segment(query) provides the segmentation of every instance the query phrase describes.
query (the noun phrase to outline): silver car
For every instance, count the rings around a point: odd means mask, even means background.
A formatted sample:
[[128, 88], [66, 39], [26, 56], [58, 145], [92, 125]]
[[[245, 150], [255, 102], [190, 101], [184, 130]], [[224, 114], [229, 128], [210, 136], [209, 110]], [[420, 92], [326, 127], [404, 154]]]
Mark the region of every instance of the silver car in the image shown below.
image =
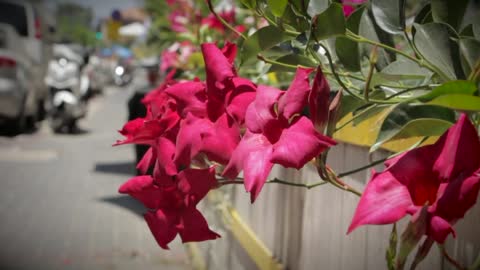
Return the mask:
[[26, 127], [34, 127], [39, 109], [39, 100], [37, 91], [35, 90], [35, 86], [31, 79], [32, 78], [31, 69], [32, 63], [27, 56], [26, 58], [23, 48], [18, 44], [22, 44], [16, 30], [11, 25], [0, 23], [0, 119], [7, 121], [7, 124], [18, 131], [22, 131]]

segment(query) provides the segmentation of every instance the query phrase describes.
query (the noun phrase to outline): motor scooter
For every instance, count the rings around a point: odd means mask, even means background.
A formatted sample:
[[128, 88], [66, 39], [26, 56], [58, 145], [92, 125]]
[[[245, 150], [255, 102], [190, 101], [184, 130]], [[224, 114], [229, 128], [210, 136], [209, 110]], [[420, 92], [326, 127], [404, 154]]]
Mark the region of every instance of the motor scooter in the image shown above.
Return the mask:
[[53, 54], [54, 58], [49, 62], [45, 83], [49, 88], [49, 120], [51, 128], [55, 132], [61, 132], [66, 128], [68, 133], [73, 133], [77, 128], [77, 121], [86, 115], [87, 107], [87, 101], [89, 94], [89, 81], [88, 76], [81, 74], [81, 68], [83, 59], [66, 45], [55, 44], [53, 48]]

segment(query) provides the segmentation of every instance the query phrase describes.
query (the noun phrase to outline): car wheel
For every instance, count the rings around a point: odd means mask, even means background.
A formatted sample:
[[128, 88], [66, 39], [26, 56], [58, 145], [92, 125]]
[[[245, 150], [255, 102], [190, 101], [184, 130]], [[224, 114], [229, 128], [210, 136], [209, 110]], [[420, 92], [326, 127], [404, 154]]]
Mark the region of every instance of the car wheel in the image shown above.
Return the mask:
[[14, 135], [20, 134], [25, 131], [26, 127], [26, 118], [23, 111], [22, 111], [19, 116], [13, 119], [9, 120], [8, 121], [6, 124], [7, 130], [9, 134]]
[[54, 133], [61, 133], [63, 126], [64, 126], [63, 121], [64, 120], [59, 117], [51, 116], [49, 119], [49, 123], [50, 127]]
[[37, 111], [38, 111], [37, 115], [37, 119], [38, 121], [42, 121], [46, 118], [47, 114], [47, 106], [45, 100], [40, 100], [38, 104], [38, 108]]

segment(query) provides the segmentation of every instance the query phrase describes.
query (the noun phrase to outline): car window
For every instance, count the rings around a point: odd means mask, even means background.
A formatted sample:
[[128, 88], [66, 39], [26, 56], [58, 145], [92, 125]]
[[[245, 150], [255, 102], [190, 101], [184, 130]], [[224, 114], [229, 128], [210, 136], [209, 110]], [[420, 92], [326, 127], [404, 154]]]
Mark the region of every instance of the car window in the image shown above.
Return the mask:
[[21, 5], [5, 2], [0, 2], [0, 22], [12, 25], [16, 30], [20, 36], [28, 36], [28, 28], [27, 17], [25, 8]]

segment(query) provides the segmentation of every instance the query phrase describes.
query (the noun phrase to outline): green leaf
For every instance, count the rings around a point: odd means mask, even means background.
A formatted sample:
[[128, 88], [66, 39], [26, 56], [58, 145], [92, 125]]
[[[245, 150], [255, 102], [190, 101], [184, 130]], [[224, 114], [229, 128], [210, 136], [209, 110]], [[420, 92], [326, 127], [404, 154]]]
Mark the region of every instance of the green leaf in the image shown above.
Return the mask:
[[384, 84], [387, 82], [391, 85], [400, 85], [417, 86], [423, 83], [433, 73], [427, 69], [421, 67], [416, 63], [410, 60], [406, 59], [401, 59], [391, 63], [380, 72], [374, 73], [372, 80], [372, 85]]
[[294, 11], [294, 7], [292, 5], [288, 5], [286, 8], [284, 13], [280, 20], [278, 20], [282, 25], [283, 26], [288, 26], [300, 32], [304, 32], [310, 29], [310, 21], [305, 18], [304, 16], [299, 15]]
[[474, 35], [476, 39], [480, 39], [480, 24], [476, 25], [474, 23], [473, 28]]
[[448, 24], [454, 28], [458, 30], [460, 26], [466, 10], [467, 5], [469, 1], [467, 0], [454, 0], [456, 1], [448, 0], [431, 0], [432, 16], [435, 22], [440, 22]]
[[476, 64], [480, 61], [480, 41], [472, 38], [463, 38], [459, 40], [460, 56], [461, 54], [462, 65], [464, 69], [465, 74], [470, 74], [473, 69], [474, 69]]
[[[299, 65], [307, 67], [314, 67], [317, 65], [312, 60], [305, 56], [298, 54], [291, 54], [284, 56], [277, 59], [274, 61], [286, 64], [295, 66]], [[272, 66], [269, 71], [272, 72], [277, 72], [281, 71], [290, 72], [295, 72], [296, 68], [292, 67], [288, 67], [280, 65], [272, 64]]]
[[354, 112], [355, 118], [353, 121], [354, 126], [358, 125], [364, 121], [373, 117], [381, 113], [390, 109], [391, 109], [391, 106], [385, 105], [373, 105], [361, 110], [359, 109], [358, 109]]
[[307, 11], [308, 13], [312, 18], [321, 13], [325, 11], [329, 6], [331, 1], [329, 0], [310, 0], [308, 4], [308, 8]]
[[[358, 43], [348, 39], [344, 37], [337, 37], [335, 45], [335, 50], [337, 55], [339, 59], [345, 67], [347, 69], [351, 71], [361, 71], [360, 60], [360, 55]], [[365, 8], [359, 8], [352, 13], [347, 19], [346, 24], [347, 29], [356, 34], [358, 34], [361, 20]]]
[[415, 218], [410, 220], [405, 230], [402, 234], [400, 240], [400, 244], [399, 251], [397, 256], [396, 265], [395, 269], [403, 269], [408, 256], [413, 250], [426, 232], [428, 221], [428, 206], [423, 206], [421, 210], [419, 215]]
[[256, 59], [257, 54], [265, 50], [269, 49], [278, 44], [282, 42], [291, 38], [291, 37], [285, 34], [285, 32], [275, 26], [269, 25], [258, 30], [253, 34], [247, 38], [242, 48], [241, 59], [241, 63], [242, 65], [252, 60]]
[[[460, 25], [459, 26], [460, 29], [468, 25], [473, 25], [474, 27], [472, 28], [475, 28], [475, 26], [479, 27], [480, 25], [480, 3], [477, 1], [473, 0], [469, 0], [465, 12], [462, 17], [462, 21]], [[477, 39], [480, 39], [480, 37], [476, 36]]]
[[468, 25], [462, 29], [460, 33], [459, 34], [460, 37], [472, 37], [472, 38], [474, 37], [473, 26], [474, 25], [470, 24]]
[[456, 78], [456, 75], [454, 67], [453, 54], [450, 48], [450, 35], [451, 37], [450, 29], [447, 25], [439, 23], [429, 23], [423, 25], [415, 24], [416, 32], [414, 36], [414, 41], [415, 45], [421, 54], [426, 60], [440, 69], [448, 78], [452, 80]]
[[[386, 44], [392, 47], [395, 47], [392, 40], [392, 36], [383, 30], [377, 25], [369, 12], [364, 12], [360, 22], [359, 31], [359, 35], [371, 40], [382, 43]], [[391, 55], [385, 50], [379, 48], [377, 51], [378, 55], [378, 59], [376, 65], [377, 69], [382, 69], [387, 66], [390, 62], [395, 60], [395, 55]], [[367, 44], [360, 44], [361, 52], [361, 56], [369, 56], [374, 46]]]
[[477, 88], [474, 82], [470, 81], [456, 80], [458, 81], [453, 81], [447, 82], [435, 88], [430, 92], [426, 94], [419, 97], [418, 99], [423, 102], [427, 102], [440, 96], [446, 95], [450, 95], [455, 94], [472, 96], [477, 90]]
[[[295, 11], [299, 12], [304, 16], [308, 15], [308, 12], [307, 14], [309, 4], [308, 0], [289, 0]], [[325, 6], [328, 7], [328, 4]]]
[[397, 34], [402, 33], [405, 28], [405, 16], [404, 12], [405, 0], [372, 0], [372, 10], [376, 23], [385, 31], [391, 34]]
[[415, 17], [414, 22], [420, 24], [424, 24], [428, 23], [433, 22], [431, 7], [431, 5], [430, 4], [426, 4]]
[[365, 102], [354, 97], [350, 95], [343, 95], [341, 101], [340, 111], [337, 119], [341, 119], [351, 112], [355, 112], [353, 111], [360, 106], [365, 104]]
[[332, 3], [325, 11], [318, 15], [314, 23], [312, 31], [314, 31], [317, 39], [322, 40], [331, 37], [340, 35], [345, 34], [346, 28], [346, 24], [344, 15], [342, 5], [337, 3]]
[[271, 11], [275, 16], [280, 17], [282, 16], [288, 3], [288, 0], [267, 0], [268, 7], [269, 7]]
[[397, 247], [398, 235], [397, 237], [396, 223], [393, 223], [393, 225], [389, 240], [389, 244], [388, 248], [386, 252], [386, 257], [388, 270], [395, 270], [395, 263], [394, 263], [396, 255]]
[[439, 106], [422, 105], [400, 104], [390, 112], [383, 122], [375, 143], [370, 150], [372, 152], [378, 149], [381, 145], [390, 140], [420, 136], [430, 136], [441, 135], [455, 120], [455, 115], [453, 111]]
[[447, 95], [440, 96], [432, 100], [428, 104], [438, 105], [440, 106], [462, 111], [480, 111], [480, 97], [475, 96], [455, 94]]

